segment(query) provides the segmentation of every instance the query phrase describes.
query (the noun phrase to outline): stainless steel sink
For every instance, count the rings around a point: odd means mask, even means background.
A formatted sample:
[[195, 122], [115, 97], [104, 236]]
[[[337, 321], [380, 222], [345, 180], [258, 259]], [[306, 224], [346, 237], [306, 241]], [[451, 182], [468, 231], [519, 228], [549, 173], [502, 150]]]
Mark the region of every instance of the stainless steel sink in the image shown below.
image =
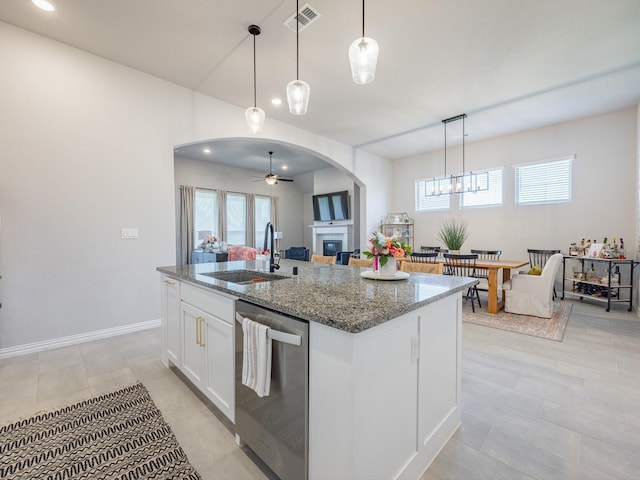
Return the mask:
[[234, 270], [232, 271], [224, 271], [201, 273], [203, 275], [227, 282], [244, 285], [256, 283], [267, 282], [289, 278], [290, 277], [268, 273], [245, 270]]

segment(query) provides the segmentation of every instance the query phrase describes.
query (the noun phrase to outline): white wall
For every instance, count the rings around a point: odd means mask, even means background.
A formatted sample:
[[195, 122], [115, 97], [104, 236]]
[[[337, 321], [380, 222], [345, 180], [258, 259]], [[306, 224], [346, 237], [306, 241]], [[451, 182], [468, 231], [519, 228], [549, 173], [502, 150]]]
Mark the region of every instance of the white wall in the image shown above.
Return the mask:
[[[630, 256], [636, 252], [636, 223], [638, 123], [636, 107], [624, 110], [466, 145], [465, 161], [467, 170], [504, 166], [503, 179], [503, 207], [428, 212], [415, 212], [414, 180], [443, 174], [444, 154], [442, 150], [393, 162], [393, 204], [395, 210], [408, 212], [415, 220], [415, 246], [438, 244], [437, 231], [442, 219], [457, 218], [467, 220], [471, 233], [462, 250], [473, 248], [503, 250], [503, 258], [528, 259], [526, 248], [557, 248], [567, 252], [570, 243], [584, 238], [623, 237]], [[572, 176], [572, 202], [560, 204], [519, 206], [514, 205], [514, 172], [513, 165], [561, 157], [569, 154], [575, 154]], [[447, 149], [448, 160], [462, 157], [455, 149]]]
[[[179, 185], [187, 185], [212, 189], [221, 189], [234, 192], [251, 193], [278, 197], [279, 213], [278, 230], [283, 233], [283, 240], [278, 242], [279, 249], [302, 245], [304, 237], [304, 226], [301, 220], [304, 215], [304, 195], [297, 187], [295, 182], [280, 182], [274, 186], [267, 185], [264, 181], [264, 172], [242, 169], [205, 161], [201, 161], [182, 157], [175, 157], [175, 171], [176, 215], [179, 212]], [[180, 218], [176, 216], [176, 221]]]
[[[179, 145], [216, 138], [245, 137], [244, 110], [0, 22], [0, 55], [3, 72], [0, 76], [0, 207], [0, 270], [2, 277], [0, 320], [0, 351], [13, 347], [158, 319], [160, 315], [159, 282], [156, 266], [175, 264], [174, 179], [173, 147]], [[368, 171], [358, 171], [361, 165], [355, 165], [353, 148], [267, 118], [263, 136], [313, 150], [343, 169], [368, 178]], [[122, 227], [139, 228], [139, 240], [120, 240]], [[379, 170], [391, 169], [389, 161], [373, 156], [370, 166]], [[387, 193], [381, 179], [371, 178], [367, 182], [383, 196]]]

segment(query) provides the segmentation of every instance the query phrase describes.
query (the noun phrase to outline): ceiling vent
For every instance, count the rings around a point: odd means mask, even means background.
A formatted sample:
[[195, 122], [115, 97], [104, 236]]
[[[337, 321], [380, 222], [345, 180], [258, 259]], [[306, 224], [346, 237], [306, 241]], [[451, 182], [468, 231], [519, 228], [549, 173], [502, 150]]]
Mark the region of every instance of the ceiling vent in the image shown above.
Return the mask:
[[[299, 26], [299, 32], [301, 32], [320, 18], [320, 13], [313, 7], [307, 3], [300, 7], [298, 18]], [[296, 31], [296, 16], [295, 11], [292, 15], [283, 22], [285, 26], [295, 33]]]

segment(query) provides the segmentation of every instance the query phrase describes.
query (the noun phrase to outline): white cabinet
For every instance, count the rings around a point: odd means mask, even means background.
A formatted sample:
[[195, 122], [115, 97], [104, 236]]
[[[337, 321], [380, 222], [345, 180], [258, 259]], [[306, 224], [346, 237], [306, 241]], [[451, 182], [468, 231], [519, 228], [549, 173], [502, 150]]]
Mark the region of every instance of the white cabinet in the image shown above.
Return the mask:
[[180, 368], [184, 375], [198, 387], [212, 403], [218, 407], [233, 423], [234, 419], [234, 323], [234, 299], [212, 291], [183, 283], [180, 291], [181, 297], [180, 318], [182, 329], [182, 363]]
[[164, 275], [161, 279], [161, 313], [163, 336], [162, 361], [168, 366], [174, 365], [215, 405], [233, 422], [235, 409], [234, 368], [234, 330], [235, 298], [204, 288], [194, 286]]
[[309, 480], [332, 478], [368, 479], [375, 478], [419, 478], [460, 424], [460, 362], [461, 298], [460, 294], [450, 296], [360, 333], [352, 334], [314, 322], [310, 322], [309, 395]]
[[205, 362], [206, 366], [204, 384], [205, 393], [217, 407], [221, 409], [231, 421], [235, 421], [234, 417], [235, 405], [234, 400], [235, 396], [234, 379], [234, 327], [226, 322], [215, 317], [207, 316], [205, 324], [205, 340], [206, 344], [205, 353]]
[[202, 389], [202, 385], [205, 368], [205, 341], [203, 333], [207, 314], [183, 302], [181, 306], [182, 342], [182, 360], [181, 370], [186, 377], [199, 388]]
[[163, 275], [161, 279], [161, 314], [163, 339], [162, 360], [168, 367], [170, 361], [174, 366], [179, 367], [181, 363], [181, 338], [180, 315], [180, 282], [167, 276]]

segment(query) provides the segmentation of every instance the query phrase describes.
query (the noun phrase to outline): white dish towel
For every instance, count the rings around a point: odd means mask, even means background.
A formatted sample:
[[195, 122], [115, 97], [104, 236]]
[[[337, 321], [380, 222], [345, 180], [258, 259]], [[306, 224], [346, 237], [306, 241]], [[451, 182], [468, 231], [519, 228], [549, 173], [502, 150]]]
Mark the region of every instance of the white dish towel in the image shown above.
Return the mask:
[[270, 327], [251, 320], [247, 318], [243, 318], [242, 329], [243, 327], [243, 354], [242, 383], [256, 392], [259, 397], [263, 397], [268, 396], [270, 392], [271, 374], [272, 350], [272, 341], [268, 334]]

